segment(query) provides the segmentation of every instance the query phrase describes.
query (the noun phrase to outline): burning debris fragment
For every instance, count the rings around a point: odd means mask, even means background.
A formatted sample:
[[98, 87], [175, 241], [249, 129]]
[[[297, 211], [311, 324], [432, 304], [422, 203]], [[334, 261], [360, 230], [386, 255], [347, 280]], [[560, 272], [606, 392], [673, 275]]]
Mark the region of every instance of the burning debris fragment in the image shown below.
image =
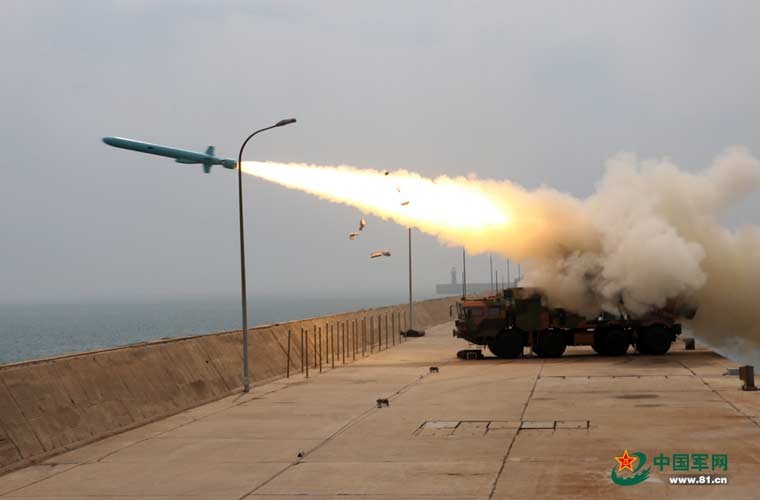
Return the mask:
[[348, 239], [351, 240], [355, 240], [355, 239], [358, 235], [358, 233], [356, 232], [352, 232], [348, 235]]
[[377, 251], [373, 252], [370, 254], [370, 258], [376, 258], [386, 256], [384, 257], [389, 257], [391, 256], [391, 252], [387, 250], [383, 250], [381, 251]]
[[362, 231], [366, 225], [366, 221], [365, 219], [361, 219], [359, 223], [359, 231]]

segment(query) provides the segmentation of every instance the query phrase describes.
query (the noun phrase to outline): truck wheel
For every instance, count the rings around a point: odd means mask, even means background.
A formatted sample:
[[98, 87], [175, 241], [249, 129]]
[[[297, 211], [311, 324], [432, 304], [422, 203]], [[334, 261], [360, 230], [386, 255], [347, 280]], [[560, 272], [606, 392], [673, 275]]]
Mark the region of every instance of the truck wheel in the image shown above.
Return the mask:
[[670, 334], [666, 327], [656, 325], [640, 329], [637, 345], [639, 352], [644, 354], [663, 355], [669, 351], [671, 344]]
[[519, 357], [523, 354], [524, 343], [522, 335], [518, 332], [511, 330], [504, 330], [496, 337], [491, 340], [488, 345], [489, 348], [494, 355], [500, 358], [510, 359]]
[[630, 342], [628, 333], [619, 329], [607, 329], [594, 332], [594, 340], [592, 346], [597, 353], [607, 356], [618, 356], [623, 355], [627, 352]]
[[562, 356], [566, 348], [566, 344], [562, 335], [560, 334], [548, 331], [543, 331], [538, 333], [536, 341], [536, 345], [533, 350], [539, 357], [552, 358]]

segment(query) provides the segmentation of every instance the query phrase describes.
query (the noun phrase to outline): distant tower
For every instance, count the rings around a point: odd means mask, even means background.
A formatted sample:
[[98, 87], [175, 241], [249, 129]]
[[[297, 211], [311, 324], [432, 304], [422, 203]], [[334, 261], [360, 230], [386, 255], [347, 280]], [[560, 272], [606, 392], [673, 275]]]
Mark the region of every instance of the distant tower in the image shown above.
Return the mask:
[[452, 267], [450, 271], [451, 281], [452, 286], [457, 284], [457, 272], [456, 267]]

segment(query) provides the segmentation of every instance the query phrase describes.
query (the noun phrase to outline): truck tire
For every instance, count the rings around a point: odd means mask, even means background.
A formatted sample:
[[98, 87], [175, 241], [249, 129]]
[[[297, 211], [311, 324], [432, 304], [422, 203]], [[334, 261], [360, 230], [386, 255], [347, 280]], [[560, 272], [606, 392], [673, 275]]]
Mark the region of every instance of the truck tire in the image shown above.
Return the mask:
[[609, 329], [598, 330], [594, 332], [594, 340], [592, 346], [597, 353], [606, 356], [620, 356], [626, 353], [630, 344], [630, 338], [627, 332], [620, 329], [611, 328]]
[[671, 343], [670, 333], [667, 328], [661, 325], [654, 325], [645, 328], [641, 328], [638, 333], [637, 349], [641, 354], [663, 355], [670, 349]]
[[490, 351], [497, 357], [505, 359], [511, 359], [516, 358], [522, 355], [524, 347], [523, 335], [520, 332], [512, 330], [504, 330], [496, 337], [491, 340], [488, 344]]
[[542, 331], [537, 334], [533, 351], [540, 357], [549, 358], [561, 357], [566, 348], [566, 344], [563, 335], [554, 332], [546, 331]]

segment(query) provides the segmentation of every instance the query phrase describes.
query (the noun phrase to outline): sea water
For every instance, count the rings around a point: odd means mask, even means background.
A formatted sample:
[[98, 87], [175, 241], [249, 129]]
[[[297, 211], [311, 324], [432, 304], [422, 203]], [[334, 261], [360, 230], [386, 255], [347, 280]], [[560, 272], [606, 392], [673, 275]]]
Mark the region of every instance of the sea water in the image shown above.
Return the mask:
[[[147, 300], [116, 300], [50, 304], [0, 304], [0, 364], [129, 344], [138, 342], [241, 329], [241, 307], [239, 299]], [[300, 319], [404, 302], [403, 293], [398, 296], [338, 298], [303, 297], [299, 298], [270, 298], [249, 300], [249, 326]]]

